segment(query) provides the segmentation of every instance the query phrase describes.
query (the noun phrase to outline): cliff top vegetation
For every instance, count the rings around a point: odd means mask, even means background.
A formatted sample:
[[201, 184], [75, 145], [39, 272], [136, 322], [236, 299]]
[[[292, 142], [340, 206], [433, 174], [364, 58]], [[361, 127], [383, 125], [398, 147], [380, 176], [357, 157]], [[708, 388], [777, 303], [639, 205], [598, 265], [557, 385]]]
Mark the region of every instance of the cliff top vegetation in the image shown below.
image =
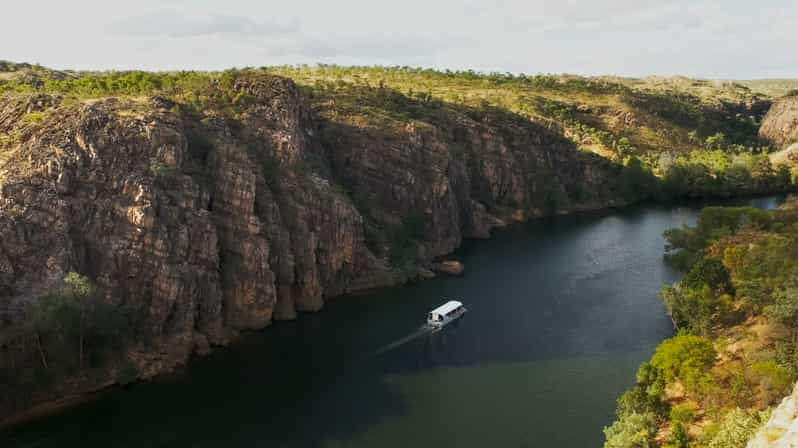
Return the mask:
[[[742, 448], [767, 417], [769, 409], [780, 401], [798, 378], [798, 290], [796, 282], [798, 271], [794, 255], [798, 245], [798, 211], [794, 202], [779, 210], [765, 211], [748, 207], [733, 208], [711, 207], [702, 210], [696, 226], [669, 230], [664, 234], [668, 243], [666, 260], [686, 274], [680, 281], [661, 290], [661, 297], [678, 331], [678, 335], [660, 344], [650, 361], [643, 364], [637, 374], [637, 384], [618, 400], [617, 421], [605, 430], [607, 448], [650, 446], [679, 447]], [[773, 434], [774, 440], [782, 434]]]
[[36, 65], [0, 62], [0, 93], [22, 94], [36, 92], [55, 94], [82, 100], [114, 96], [165, 95], [182, 102], [200, 102], [209, 85], [231, 87], [236, 76], [242, 73], [266, 73], [290, 78], [303, 88], [317, 108], [328, 112], [333, 104], [337, 114], [359, 123], [421, 120], [441, 108], [461, 106], [484, 111], [498, 110], [520, 116], [560, 130], [580, 148], [612, 158], [624, 158], [632, 154], [650, 163], [662, 152], [686, 152], [708, 149], [720, 149], [730, 153], [758, 153], [770, 150], [756, 138], [759, 124], [773, 97], [783, 94], [798, 86], [796, 80], [748, 81], [739, 82], [692, 79], [684, 77], [650, 77], [637, 79], [605, 76], [587, 77], [572, 75], [485, 73], [470, 71], [443, 71], [405, 67], [344, 67], [332, 65], [271, 67], [236, 69], [220, 72], [157, 72], [130, 71], [108, 72], [56, 71]]

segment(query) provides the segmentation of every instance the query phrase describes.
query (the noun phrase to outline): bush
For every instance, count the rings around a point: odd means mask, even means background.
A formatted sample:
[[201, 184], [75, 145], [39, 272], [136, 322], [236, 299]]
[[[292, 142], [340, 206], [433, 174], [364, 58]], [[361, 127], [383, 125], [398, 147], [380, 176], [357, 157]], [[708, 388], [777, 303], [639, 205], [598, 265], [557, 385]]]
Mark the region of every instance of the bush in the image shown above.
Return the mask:
[[684, 425], [680, 422], [675, 422], [672, 427], [672, 431], [667, 442], [664, 447], [667, 448], [688, 448], [689, 444], [689, 439], [686, 431]]
[[692, 422], [695, 416], [695, 410], [694, 406], [688, 403], [684, 403], [672, 407], [670, 413], [670, 418], [671, 422], [676, 423], [680, 423], [684, 424]]
[[697, 336], [685, 334], [681, 334], [673, 338], [665, 340], [657, 348], [650, 364], [661, 373], [665, 381], [669, 384], [677, 380], [681, 381], [690, 392], [701, 393], [711, 384], [713, 378], [707, 373], [715, 361], [717, 354], [710, 340]]
[[690, 270], [680, 283], [684, 286], [695, 289], [705, 286], [709, 286], [713, 291], [721, 293], [733, 293], [733, 289], [729, 272], [723, 264], [721, 260], [711, 257], [704, 257], [693, 265]]
[[783, 323], [793, 330], [798, 330], [798, 279], [792, 277], [782, 288], [775, 291], [772, 297], [773, 303], [764, 308], [766, 315]]
[[753, 436], [761, 425], [768, 419], [768, 413], [753, 412], [735, 408], [724, 417], [717, 429], [715, 433], [711, 435], [706, 444], [707, 448], [745, 448], [748, 442]]
[[676, 328], [684, 332], [707, 336], [715, 323], [725, 321], [732, 311], [732, 300], [730, 295], [719, 295], [715, 293], [706, 284], [699, 288], [688, 288], [678, 283], [673, 286], [664, 287], [660, 292], [660, 298], [666, 306], [668, 312]]
[[656, 419], [653, 415], [648, 413], [644, 414], [633, 413], [616, 421], [609, 427], [604, 428], [605, 439], [604, 448], [649, 448], [654, 446], [653, 441], [657, 431]]
[[789, 392], [795, 379], [789, 370], [785, 367], [777, 364], [775, 360], [759, 361], [753, 364], [750, 369], [755, 381], [759, 385], [760, 395], [760, 399], [766, 404], [770, 404], [778, 400]]

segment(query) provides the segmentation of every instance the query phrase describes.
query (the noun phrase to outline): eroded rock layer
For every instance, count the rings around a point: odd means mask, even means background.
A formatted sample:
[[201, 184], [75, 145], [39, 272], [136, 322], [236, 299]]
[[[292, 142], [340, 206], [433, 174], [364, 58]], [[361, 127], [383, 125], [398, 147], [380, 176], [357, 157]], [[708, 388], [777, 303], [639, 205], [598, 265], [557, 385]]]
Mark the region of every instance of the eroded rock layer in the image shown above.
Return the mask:
[[[426, 270], [435, 258], [453, 251], [466, 237], [487, 237], [492, 228], [540, 214], [614, 205], [616, 168], [580, 152], [561, 135], [514, 115], [491, 122], [452, 110], [433, 119], [389, 123], [383, 127], [357, 126], [326, 111], [312, 111], [295, 85], [287, 79], [262, 74], [237, 78], [233, 91], [241, 101], [232, 115], [222, 107], [191, 110], [164, 98], [106, 99], [68, 104], [58, 96], [38, 95], [0, 99], [0, 132], [15, 137], [3, 143], [3, 168], [0, 195], [0, 274], [1, 332], [12, 333], [18, 317], [40, 296], [58, 287], [65, 274], [74, 270], [91, 278], [106, 302], [135, 309], [138, 340], [128, 346], [119, 359], [136, 365], [139, 377], [149, 377], [186, 362], [193, 353], [206, 353], [210, 346], [225, 344], [243, 330], [262, 329], [275, 319], [294, 319], [298, 312], [319, 310], [330, 297], [395, 284]], [[38, 399], [52, 398], [114, 380], [113, 371], [104, 376], [85, 377]], [[414, 228], [398, 245], [395, 240], [408, 225]]]

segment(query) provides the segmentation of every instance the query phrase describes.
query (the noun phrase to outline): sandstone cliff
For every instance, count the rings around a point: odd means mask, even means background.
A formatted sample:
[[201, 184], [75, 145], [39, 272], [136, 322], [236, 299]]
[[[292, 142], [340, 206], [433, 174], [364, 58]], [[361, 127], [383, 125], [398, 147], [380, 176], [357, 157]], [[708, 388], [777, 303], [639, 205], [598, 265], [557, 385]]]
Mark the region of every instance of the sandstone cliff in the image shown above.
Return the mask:
[[796, 387], [792, 394], [784, 398], [780, 405], [774, 409], [769, 420], [765, 424], [747, 444], [747, 448], [793, 448], [798, 446], [798, 387]]
[[76, 271], [92, 279], [105, 303], [134, 310], [135, 339], [101, 368], [76, 372], [54, 384], [37, 385], [35, 373], [22, 378], [33, 385], [32, 395], [20, 405], [0, 386], [0, 417], [25, 406], [115, 382], [121, 366], [133, 364], [137, 377], [149, 377], [186, 362], [191, 355], [228, 342], [242, 331], [263, 328], [275, 320], [296, 318], [297, 312], [318, 310], [333, 296], [401, 283], [460, 245], [463, 238], [488, 236], [491, 228], [535, 215], [615, 205], [618, 166], [582, 152], [558, 133], [511, 114], [490, 118], [466, 109], [444, 108], [432, 116], [407, 121], [387, 119], [380, 126], [360, 122], [334, 104], [313, 109], [291, 80], [263, 74], [243, 74], [228, 87], [209, 83], [202, 108], [163, 97], [107, 98], [77, 101], [50, 94], [7, 95], [0, 102], [0, 370], [17, 373], [38, 368], [38, 360], [21, 322], [34, 301], [58, 286], [67, 272]]
[[791, 95], [775, 101], [764, 118], [759, 133], [761, 138], [769, 142], [779, 148], [785, 147], [794, 143], [798, 143], [798, 95]]

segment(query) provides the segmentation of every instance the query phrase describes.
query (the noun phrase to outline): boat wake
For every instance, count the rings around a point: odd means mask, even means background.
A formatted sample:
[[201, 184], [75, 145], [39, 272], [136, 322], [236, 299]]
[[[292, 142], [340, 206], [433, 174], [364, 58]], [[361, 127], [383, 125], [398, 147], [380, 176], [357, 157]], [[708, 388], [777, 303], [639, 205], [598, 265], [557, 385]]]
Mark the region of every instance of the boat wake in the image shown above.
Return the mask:
[[380, 348], [372, 354], [376, 356], [397, 348], [423, 336], [434, 332], [440, 330], [440, 327], [436, 327], [425, 323], [413, 332], [395, 341]]

